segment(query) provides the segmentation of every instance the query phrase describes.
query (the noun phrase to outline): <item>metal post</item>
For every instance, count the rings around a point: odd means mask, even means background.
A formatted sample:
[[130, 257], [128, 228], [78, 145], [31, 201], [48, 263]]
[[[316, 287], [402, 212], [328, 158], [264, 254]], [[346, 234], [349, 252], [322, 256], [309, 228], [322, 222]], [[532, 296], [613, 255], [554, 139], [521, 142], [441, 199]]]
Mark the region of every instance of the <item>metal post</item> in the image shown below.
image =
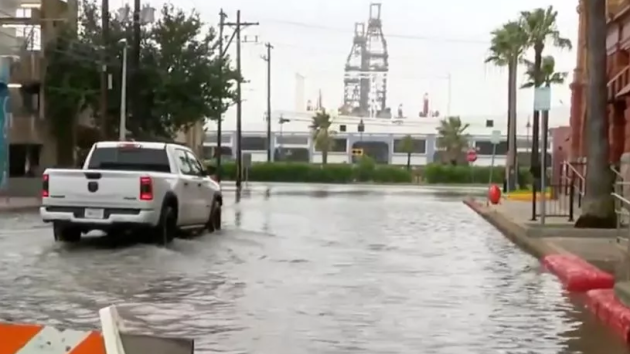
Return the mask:
[[272, 145], [273, 147], [271, 132], [271, 50], [274, 47], [269, 43], [266, 44], [267, 50], [267, 54], [266, 58], [267, 66], [267, 146], [267, 162], [272, 162]]
[[140, 83], [140, 60], [141, 38], [142, 33], [141, 32], [141, 0], [134, 0], [133, 23], [133, 55], [132, 76], [133, 80], [132, 89], [133, 96], [132, 101], [132, 115], [133, 119], [137, 119], [141, 114], [140, 109], [142, 108], [140, 102], [140, 92], [142, 87]]
[[126, 141], [126, 118], [127, 114], [126, 110], [127, 92], [127, 42], [123, 38], [122, 42], [124, 46], [123, 49], [123, 58], [121, 80], [121, 97], [120, 110], [119, 133], [119, 141]]
[[107, 139], [107, 125], [108, 103], [109, 78], [107, 64], [108, 58], [109, 32], [109, 0], [102, 0], [101, 10], [102, 32], [102, 46], [101, 61], [102, 59], [101, 68], [101, 95], [100, 99], [101, 111], [101, 122], [100, 120], [101, 128], [101, 139]]
[[576, 177], [572, 176], [570, 181], [569, 190], [569, 218], [568, 220], [572, 222], [573, 220], [574, 222], [574, 196], [575, 192], [574, 187], [575, 178]]
[[236, 30], [236, 68], [238, 76], [236, 92], [237, 117], [236, 132], [237, 153], [236, 174], [236, 186], [237, 190], [241, 189], [243, 168], [242, 163], [242, 104], [241, 79], [242, 75], [241, 64], [241, 11], [237, 9], [236, 27], [235, 32]]
[[[489, 188], [492, 183], [494, 167], [496, 152], [496, 150], [497, 144], [493, 144], [493, 148], [491, 162], [489, 177], [488, 189]], [[486, 203], [488, 204], [489, 199], [486, 199]]]
[[[222, 123], [223, 115], [221, 112], [217, 118], [217, 141], [216, 164], [216, 171], [217, 181], [220, 182], [222, 174], [221, 164], [222, 160]], [[219, 31], [219, 57], [220, 65], [219, 80], [221, 83], [222, 79], [224, 66], [224, 42], [223, 38], [224, 26], [226, 15], [221, 8], [220, 14]], [[219, 106], [222, 108], [223, 104], [222, 102], [219, 102]]]
[[541, 206], [540, 208], [541, 212], [541, 225], [545, 225], [546, 213], [546, 172], [547, 156], [548, 134], [548, 121], [549, 111], [542, 111], [542, 120], [541, 124], [542, 144], [541, 149], [542, 151], [540, 177], [541, 179], [541, 196], [540, 200]]

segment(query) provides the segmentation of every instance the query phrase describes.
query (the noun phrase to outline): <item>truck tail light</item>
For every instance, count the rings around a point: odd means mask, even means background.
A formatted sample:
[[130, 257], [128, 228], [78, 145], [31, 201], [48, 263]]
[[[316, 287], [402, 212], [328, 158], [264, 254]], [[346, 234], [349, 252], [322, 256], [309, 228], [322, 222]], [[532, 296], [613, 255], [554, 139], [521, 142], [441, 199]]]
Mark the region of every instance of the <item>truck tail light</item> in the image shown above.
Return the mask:
[[42, 177], [42, 187], [41, 196], [44, 198], [49, 197], [49, 176], [48, 174], [44, 174]]
[[143, 201], [149, 201], [153, 200], [153, 186], [151, 177], [146, 176], [142, 176], [141, 178], [140, 176], [140, 192], [139, 199]]

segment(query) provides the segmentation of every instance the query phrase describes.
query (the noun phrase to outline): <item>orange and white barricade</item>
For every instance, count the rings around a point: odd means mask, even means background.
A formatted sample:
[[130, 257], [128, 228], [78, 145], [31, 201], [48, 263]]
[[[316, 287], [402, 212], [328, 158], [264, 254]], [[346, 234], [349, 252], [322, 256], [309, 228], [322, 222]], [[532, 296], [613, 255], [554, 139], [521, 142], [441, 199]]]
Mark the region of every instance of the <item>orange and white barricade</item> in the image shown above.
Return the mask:
[[89, 331], [63, 330], [50, 326], [26, 324], [6, 323], [0, 322], [0, 354], [148, 354], [189, 354], [194, 352], [194, 341], [190, 339], [170, 338], [130, 334], [125, 331], [121, 320], [114, 305], [98, 311], [101, 323], [101, 331]]

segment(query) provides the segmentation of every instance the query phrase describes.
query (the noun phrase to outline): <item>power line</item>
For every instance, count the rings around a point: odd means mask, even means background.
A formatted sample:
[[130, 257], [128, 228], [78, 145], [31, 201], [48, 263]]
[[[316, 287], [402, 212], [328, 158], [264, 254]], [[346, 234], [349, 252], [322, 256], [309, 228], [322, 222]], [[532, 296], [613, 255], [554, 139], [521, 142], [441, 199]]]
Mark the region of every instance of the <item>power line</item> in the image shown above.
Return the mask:
[[[432, 36], [401, 34], [394, 34], [385, 32], [384, 35], [385, 39], [392, 38], [421, 41], [428, 41], [452, 43], [477, 44], [489, 45], [489, 40], [480, 40], [459, 38], [455, 38]], [[262, 22], [275, 24], [298, 27], [335, 32], [342, 32], [350, 34], [354, 34], [353, 30], [350, 30], [343, 28], [324, 26], [316, 24], [293, 21], [271, 19], [267, 19]]]

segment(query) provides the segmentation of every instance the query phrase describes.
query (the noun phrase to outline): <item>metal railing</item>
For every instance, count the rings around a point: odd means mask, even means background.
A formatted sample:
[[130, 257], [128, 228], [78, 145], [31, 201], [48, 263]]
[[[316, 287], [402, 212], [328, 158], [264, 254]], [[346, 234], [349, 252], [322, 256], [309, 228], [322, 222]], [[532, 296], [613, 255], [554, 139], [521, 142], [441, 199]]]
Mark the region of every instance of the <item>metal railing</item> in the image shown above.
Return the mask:
[[630, 186], [630, 182], [626, 182], [623, 176], [620, 171], [616, 170], [614, 166], [610, 166], [611, 171], [615, 174], [615, 180], [613, 186], [613, 192], [611, 193], [614, 198], [615, 206], [615, 212], [617, 216], [617, 230], [619, 230], [623, 227], [627, 227], [630, 226], [630, 201], [625, 196], [625, 192], [626, 186]]
[[585, 181], [586, 169], [586, 163], [573, 163], [566, 161], [564, 163], [564, 170], [561, 178], [567, 178], [571, 180], [576, 188], [575, 192], [577, 193], [577, 204], [581, 209], [583, 197], [585, 193], [586, 179]]

